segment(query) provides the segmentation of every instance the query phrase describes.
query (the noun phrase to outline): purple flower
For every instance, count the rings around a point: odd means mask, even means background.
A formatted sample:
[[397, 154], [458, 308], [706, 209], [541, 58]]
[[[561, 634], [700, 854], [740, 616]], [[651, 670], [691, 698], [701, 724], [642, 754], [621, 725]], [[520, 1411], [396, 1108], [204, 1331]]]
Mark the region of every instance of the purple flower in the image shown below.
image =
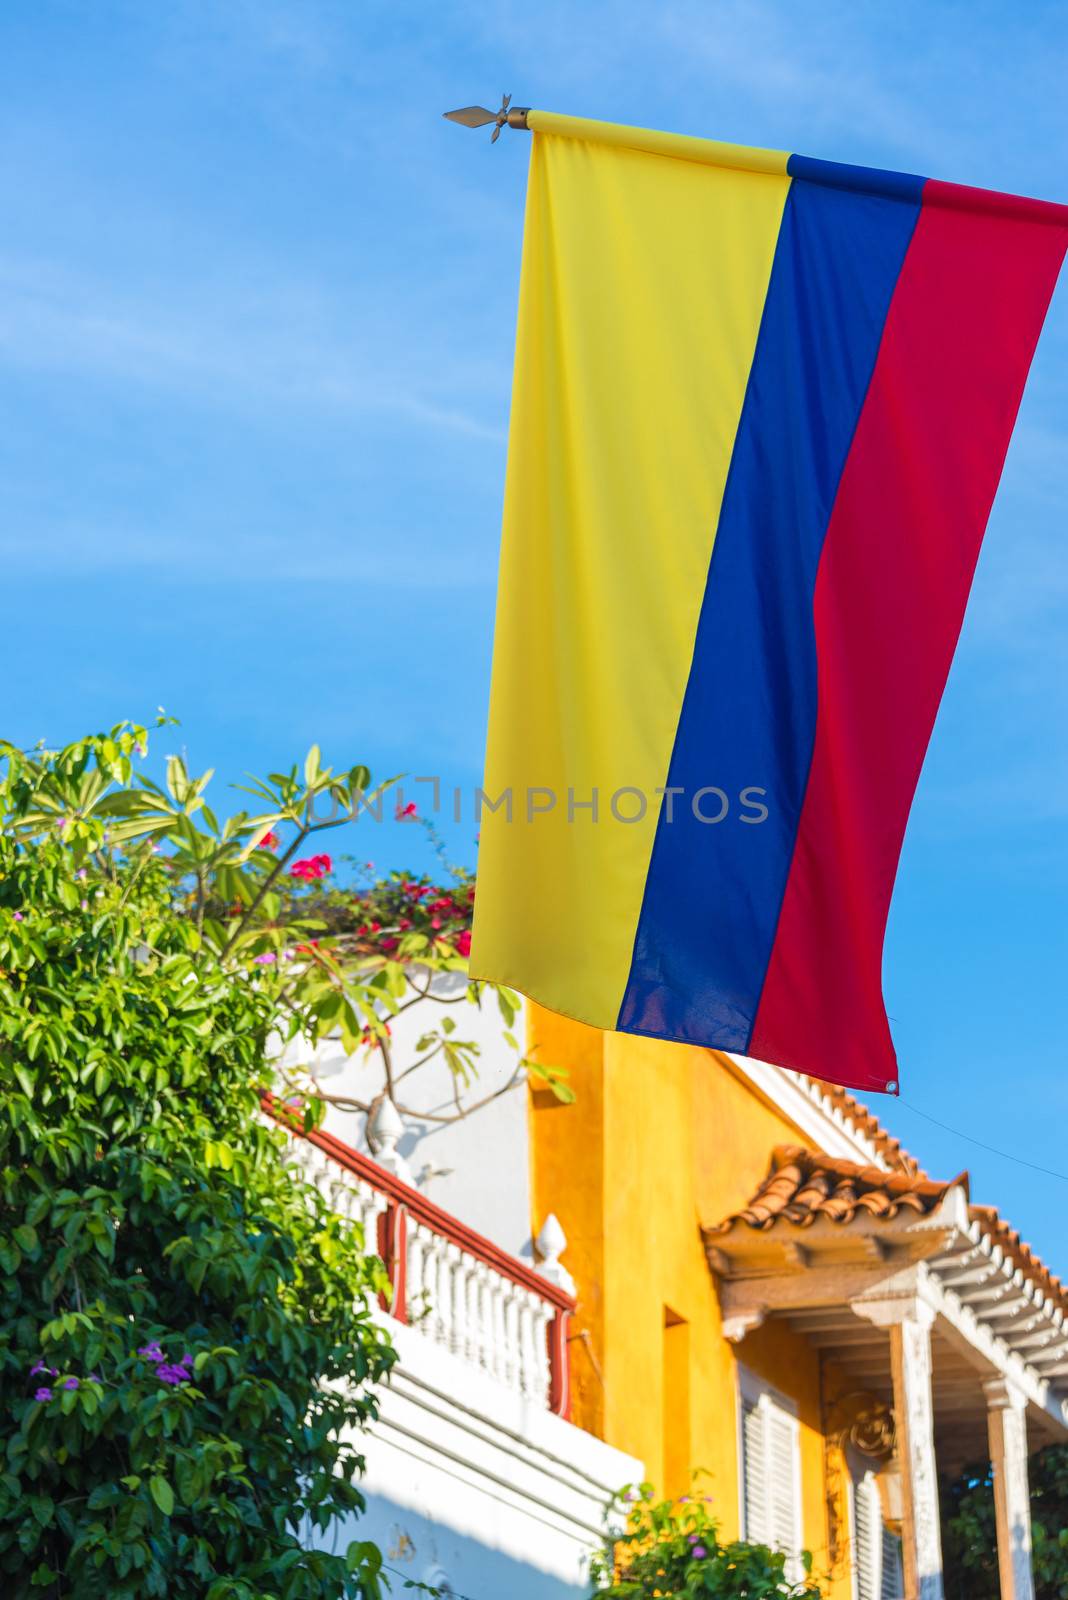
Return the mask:
[[695, 1545], [692, 1549], [693, 1558], [700, 1559], [707, 1557], [707, 1549], [702, 1545]]
[[47, 1366], [43, 1361], [39, 1360], [30, 1368], [29, 1375], [30, 1377], [40, 1374], [55, 1376], [54, 1371]]
[[162, 1349], [158, 1342], [153, 1341], [147, 1345], [138, 1349], [137, 1353], [150, 1361], [158, 1363], [164, 1361], [165, 1357]]
[[52, 1397], [52, 1392], [51, 1388], [42, 1386], [35, 1391], [34, 1398], [37, 1401], [43, 1403], [49, 1401]]
[[13, 920], [20, 922], [24, 919], [23, 912], [16, 910], [13, 914]]
[[177, 1386], [190, 1380], [191, 1374], [187, 1368], [179, 1364], [165, 1363], [157, 1367], [157, 1375], [162, 1382], [171, 1386]]
[[95, 1372], [90, 1372], [88, 1375], [88, 1381], [100, 1383], [100, 1376]]
[[76, 872], [75, 876], [79, 881], [83, 881], [88, 877], [87, 870], [83, 867]]
[[77, 1390], [80, 1386], [80, 1381], [76, 1376], [72, 1376], [64, 1380], [63, 1387], [66, 1390]]
[[264, 965], [273, 964], [277, 959], [275, 953], [269, 951], [259, 954], [253, 958], [254, 964]]

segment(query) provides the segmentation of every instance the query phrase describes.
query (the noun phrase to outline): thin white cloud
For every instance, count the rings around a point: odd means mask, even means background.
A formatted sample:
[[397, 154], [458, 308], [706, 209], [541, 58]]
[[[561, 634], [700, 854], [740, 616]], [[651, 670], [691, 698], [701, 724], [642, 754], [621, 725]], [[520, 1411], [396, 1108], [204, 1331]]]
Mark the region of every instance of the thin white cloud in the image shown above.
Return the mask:
[[322, 410], [353, 415], [388, 413], [423, 430], [437, 430], [499, 445], [505, 435], [504, 422], [492, 418], [493, 401], [500, 412], [506, 394], [492, 394], [482, 415], [433, 391], [426, 376], [447, 367], [449, 387], [463, 393], [484, 377], [438, 350], [438, 361], [425, 364], [390, 319], [368, 328], [354, 327], [353, 308], [333, 305], [321, 296], [289, 287], [248, 291], [237, 277], [230, 287], [197, 300], [188, 291], [138, 299], [48, 264], [9, 256], [0, 259], [0, 361], [24, 368], [78, 375], [196, 396], [207, 410], [220, 405]]

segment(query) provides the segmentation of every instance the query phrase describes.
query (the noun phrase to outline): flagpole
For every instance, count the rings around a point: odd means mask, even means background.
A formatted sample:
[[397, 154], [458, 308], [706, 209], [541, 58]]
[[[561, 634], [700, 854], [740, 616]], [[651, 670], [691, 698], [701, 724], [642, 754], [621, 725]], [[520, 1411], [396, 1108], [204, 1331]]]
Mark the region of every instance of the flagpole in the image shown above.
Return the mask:
[[469, 106], [443, 113], [444, 118], [473, 130], [493, 123], [494, 131], [491, 137], [491, 143], [496, 141], [503, 126], [518, 130], [530, 130], [527, 119], [530, 107], [511, 106], [511, 94], [503, 96], [501, 107], [496, 113], [483, 106]]

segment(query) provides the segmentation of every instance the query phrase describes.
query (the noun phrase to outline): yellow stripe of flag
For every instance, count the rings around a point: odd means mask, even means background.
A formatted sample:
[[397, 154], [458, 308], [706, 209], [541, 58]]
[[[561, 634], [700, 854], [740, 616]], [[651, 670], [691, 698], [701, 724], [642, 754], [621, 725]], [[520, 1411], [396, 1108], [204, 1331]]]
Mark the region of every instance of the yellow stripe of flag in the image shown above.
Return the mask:
[[[483, 812], [471, 971], [533, 993], [554, 1010], [614, 1027], [627, 975], [657, 819], [656, 788], [665, 784], [720, 507], [790, 179], [777, 152], [741, 152], [764, 161], [720, 165], [701, 157], [633, 148], [633, 136], [612, 146], [599, 123], [596, 142], [575, 135], [575, 120], [531, 113], [534, 129], [527, 204], [485, 785], [491, 801], [510, 789], [513, 811]], [[647, 799], [644, 817], [628, 826], [611, 818], [609, 798], [623, 788], [640, 790]], [[553, 809], [528, 817], [529, 790], [553, 795]], [[587, 801], [598, 790], [600, 818], [568, 804]], [[710, 141], [681, 140], [681, 145], [735, 151]], [[628, 816], [639, 808], [632, 796], [619, 807]]]

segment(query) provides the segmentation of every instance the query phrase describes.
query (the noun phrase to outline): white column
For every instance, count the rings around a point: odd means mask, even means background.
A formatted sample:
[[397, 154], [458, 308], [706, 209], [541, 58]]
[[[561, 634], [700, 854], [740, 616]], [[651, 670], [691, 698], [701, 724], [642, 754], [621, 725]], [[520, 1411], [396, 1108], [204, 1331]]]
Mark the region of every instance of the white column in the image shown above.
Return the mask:
[[910, 1294], [894, 1298], [853, 1302], [853, 1312], [889, 1330], [897, 1449], [902, 1479], [902, 1524], [905, 1592], [906, 1600], [944, 1600], [937, 1475], [934, 1445], [930, 1331], [935, 1313], [924, 1301]]
[[993, 1473], [1001, 1600], [1035, 1600], [1031, 1560], [1031, 1535], [1026, 1408], [1025, 1399], [1008, 1379], [989, 1379], [983, 1386], [987, 1398], [989, 1445]]

